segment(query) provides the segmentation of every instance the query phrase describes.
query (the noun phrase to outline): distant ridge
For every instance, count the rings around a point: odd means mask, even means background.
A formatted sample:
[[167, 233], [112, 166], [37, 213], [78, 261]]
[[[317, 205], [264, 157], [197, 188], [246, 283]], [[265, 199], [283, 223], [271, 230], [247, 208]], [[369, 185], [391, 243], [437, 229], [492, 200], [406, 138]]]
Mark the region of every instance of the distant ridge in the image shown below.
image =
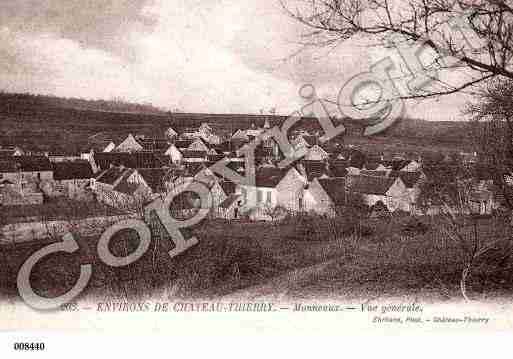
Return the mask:
[[[119, 101], [68, 99], [52, 96], [0, 93], [0, 145], [13, 144], [46, 148], [63, 144], [79, 147], [91, 136], [101, 132], [109, 133], [118, 136], [123, 136], [129, 133], [139, 133], [154, 136], [161, 136], [169, 126], [180, 132], [199, 125], [203, 122], [208, 122], [227, 133], [232, 133], [239, 128], [248, 128], [253, 124], [261, 127], [267, 119], [272, 126], [281, 125], [288, 116], [249, 114], [225, 114], [189, 113], [165, 111], [148, 104], [137, 104]], [[427, 146], [435, 148], [439, 145], [446, 147], [469, 147], [472, 143], [472, 126], [470, 122], [430, 121], [418, 119], [402, 119], [384, 133], [367, 139], [355, 139], [354, 143], [407, 143], [411, 145]], [[317, 121], [311, 118], [304, 118], [301, 125], [318, 128]]]
[[3, 110], [15, 110], [21, 108], [34, 107], [36, 106], [46, 108], [62, 108], [93, 111], [106, 112], [133, 113], [164, 114], [165, 111], [150, 104], [141, 104], [129, 102], [120, 99], [106, 100], [91, 100], [76, 98], [65, 98], [48, 95], [38, 95], [27, 93], [14, 93], [0, 92], [0, 108]]

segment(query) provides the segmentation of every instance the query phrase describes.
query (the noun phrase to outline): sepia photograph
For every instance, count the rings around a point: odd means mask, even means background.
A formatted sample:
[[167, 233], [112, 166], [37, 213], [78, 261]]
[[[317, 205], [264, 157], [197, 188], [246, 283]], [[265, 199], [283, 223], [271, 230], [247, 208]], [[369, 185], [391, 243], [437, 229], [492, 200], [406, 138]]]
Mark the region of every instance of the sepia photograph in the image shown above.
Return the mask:
[[[2, 0], [0, 12], [0, 330], [77, 330], [160, 333], [229, 332], [219, 324], [224, 317], [233, 330], [265, 328], [270, 332], [404, 332], [409, 331], [488, 332], [513, 328], [513, 0]], [[9, 342], [10, 351], [45, 351], [45, 341]]]

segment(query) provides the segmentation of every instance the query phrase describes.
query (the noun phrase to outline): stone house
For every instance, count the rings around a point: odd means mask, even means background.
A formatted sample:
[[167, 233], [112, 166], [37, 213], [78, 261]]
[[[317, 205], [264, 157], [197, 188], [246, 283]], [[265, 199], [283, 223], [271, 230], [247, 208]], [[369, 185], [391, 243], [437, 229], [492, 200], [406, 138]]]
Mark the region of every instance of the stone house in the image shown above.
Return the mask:
[[73, 199], [78, 198], [82, 198], [90, 188], [91, 181], [94, 177], [93, 171], [90, 162], [83, 160], [76, 161], [53, 163], [54, 176], [54, 180], [48, 189], [48, 194], [52, 196], [65, 196]]
[[409, 212], [413, 209], [412, 208], [409, 194], [404, 183], [400, 177], [395, 178], [391, 177], [373, 176], [367, 176], [361, 175], [355, 176], [349, 175], [346, 179], [346, 187], [348, 191], [362, 195], [366, 205], [370, 207], [374, 206], [379, 202], [383, 203], [391, 213], [398, 210]]

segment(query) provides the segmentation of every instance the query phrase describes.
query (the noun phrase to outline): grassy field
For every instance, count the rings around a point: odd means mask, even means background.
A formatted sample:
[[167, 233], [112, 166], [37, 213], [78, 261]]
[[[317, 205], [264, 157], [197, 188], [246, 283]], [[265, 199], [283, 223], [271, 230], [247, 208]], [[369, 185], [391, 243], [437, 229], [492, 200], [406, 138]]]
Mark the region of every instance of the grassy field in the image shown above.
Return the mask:
[[[307, 279], [295, 282], [287, 281], [276, 288], [289, 298], [368, 298], [404, 297], [437, 302], [461, 297], [459, 283], [465, 254], [459, 242], [451, 240], [439, 218], [423, 218], [429, 229], [425, 234], [403, 233], [404, 218], [365, 220], [366, 236], [346, 235], [336, 222], [327, 220], [307, 231], [294, 219], [278, 224], [211, 221], [193, 229], [192, 233], [200, 239], [200, 243], [185, 253], [171, 260], [167, 253], [172, 247], [167, 239], [154, 240], [146, 254], [137, 262], [127, 267], [113, 269], [100, 262], [96, 253], [97, 238], [77, 238], [81, 249], [73, 254], [61, 253], [49, 256], [37, 265], [32, 275], [33, 285], [41, 295], [52, 296], [62, 294], [73, 285], [78, 275], [79, 263], [93, 263], [93, 276], [83, 296], [89, 297], [134, 299], [143, 297], [164, 299], [185, 298], [215, 298], [264, 284], [297, 269], [324, 264]], [[488, 259], [479, 264], [469, 280], [469, 293], [473, 298], [484, 299], [513, 294], [512, 261], [507, 254], [506, 259], [499, 263]], [[45, 243], [39, 243], [13, 247], [2, 247], [1, 296], [15, 298], [17, 294], [15, 280], [17, 271], [25, 259]], [[486, 241], [511, 238], [510, 229], [502, 219], [481, 219], [477, 226], [479, 238]], [[128, 233], [120, 233], [113, 241], [111, 248], [115, 255], [125, 255], [136, 249], [138, 241]], [[464, 228], [463, 236], [471, 243], [474, 228], [470, 225]]]

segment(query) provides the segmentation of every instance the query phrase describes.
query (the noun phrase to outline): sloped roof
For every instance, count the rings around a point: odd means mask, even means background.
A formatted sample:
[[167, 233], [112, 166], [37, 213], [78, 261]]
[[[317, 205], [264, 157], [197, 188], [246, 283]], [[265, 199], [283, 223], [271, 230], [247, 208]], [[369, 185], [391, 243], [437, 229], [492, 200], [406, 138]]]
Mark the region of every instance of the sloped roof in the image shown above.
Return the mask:
[[207, 168], [206, 167], [203, 163], [185, 163], [184, 166], [184, 171], [183, 176], [186, 177], [194, 177], [203, 170]]
[[13, 167], [20, 171], [25, 172], [35, 172], [52, 171], [52, 165], [48, 158], [44, 156], [27, 156], [13, 156], [13, 158], [8, 160], [11, 164], [5, 165], [4, 163], [4, 168], [8, 169]]
[[155, 151], [166, 151], [169, 147], [169, 141], [165, 139], [142, 139], [138, 140], [139, 144], [143, 147], [144, 150]]
[[[360, 173], [361, 175], [372, 176], [379, 176], [386, 177], [389, 175], [387, 171], [369, 170], [361, 170]], [[397, 172], [399, 172], [398, 170]]]
[[123, 141], [117, 146], [115, 150], [121, 152], [125, 152], [128, 148], [128, 150], [132, 150], [138, 151], [143, 149], [143, 147], [135, 138], [132, 134], [129, 134], [124, 141]]
[[256, 171], [256, 177], [255, 179], [256, 187], [262, 187], [273, 188], [277, 186], [286, 175], [289, 169], [285, 169], [269, 167], [262, 167]]
[[227, 196], [234, 194], [236, 190], [237, 185], [234, 183], [230, 181], [220, 181], [219, 183], [224, 192]]
[[151, 188], [153, 192], [160, 192], [163, 187], [165, 182], [170, 174], [170, 170], [167, 168], [140, 168], [142, 169], [137, 169], [137, 171], [147, 184]]
[[239, 129], [230, 137], [233, 139], [242, 139], [247, 141], [248, 139], [248, 138], [245, 131], [241, 129]]
[[352, 175], [348, 177], [348, 188], [352, 191], [358, 193], [366, 194], [385, 195], [386, 193], [395, 182], [396, 178], [377, 176]]
[[199, 138], [198, 138], [188, 146], [187, 150], [194, 151], [208, 151], [209, 147], [205, 141], [203, 139]]
[[180, 149], [187, 148], [195, 141], [191, 140], [178, 140], [174, 142], [174, 144], [175, 146]]
[[224, 209], [228, 209], [229, 208], [240, 199], [241, 195], [239, 194], [232, 194], [230, 195], [218, 206]]
[[107, 184], [112, 185], [115, 183], [126, 170], [126, 168], [114, 166], [102, 172], [96, 177], [96, 181]]
[[183, 158], [187, 159], [188, 158], [205, 158], [207, 155], [208, 154], [204, 151], [185, 150], [182, 152]]
[[83, 179], [89, 179], [94, 177], [92, 169], [90, 163], [87, 161], [79, 161], [75, 161], [61, 162], [53, 163], [54, 177], [55, 180], [60, 180]]
[[397, 178], [397, 177], [401, 178], [401, 179], [407, 188], [412, 188], [418, 183], [422, 176], [422, 173], [418, 171], [416, 172], [411, 172], [401, 171], [397, 170], [399, 171], [394, 171], [390, 172], [389, 176], [393, 178]]
[[318, 180], [320, 185], [326, 193], [331, 199], [335, 205], [344, 205], [346, 196], [345, 197], [346, 180], [343, 178], [323, 178]]
[[126, 169], [122, 174], [120, 179], [116, 185], [113, 189], [116, 191], [130, 195], [131, 195], [138, 189], [140, 185], [139, 184], [131, 183], [128, 182], [128, 178], [136, 171], [133, 169]]
[[160, 167], [167, 163], [162, 163], [159, 154], [154, 152], [136, 152], [132, 153], [95, 153], [94, 160], [98, 167], [103, 170], [108, 169], [112, 165], [117, 166], [122, 165], [129, 168], [153, 168]]
[[383, 165], [387, 167], [391, 167], [393, 169], [391, 170], [397, 171], [402, 169], [408, 165], [412, 162], [411, 160], [397, 159], [392, 159], [394, 160], [383, 161]]
[[311, 181], [316, 178], [320, 177], [324, 175], [330, 175], [330, 171], [328, 171], [326, 167], [326, 163], [322, 161], [311, 161], [303, 160], [305, 161], [301, 161], [301, 166], [302, 164], [304, 168], [307, 176], [307, 181]]
[[179, 135], [178, 134], [172, 127], [169, 127], [165, 132], [166, 136], [170, 137], [175, 136]]
[[118, 185], [114, 188], [115, 191], [129, 195], [133, 195], [137, 190], [140, 186], [138, 184], [130, 183], [125, 180], [121, 180]]
[[210, 162], [214, 163], [219, 161], [226, 157], [225, 156], [224, 154], [218, 154], [212, 155], [214, 154], [211, 154], [207, 155], [207, 160]]

